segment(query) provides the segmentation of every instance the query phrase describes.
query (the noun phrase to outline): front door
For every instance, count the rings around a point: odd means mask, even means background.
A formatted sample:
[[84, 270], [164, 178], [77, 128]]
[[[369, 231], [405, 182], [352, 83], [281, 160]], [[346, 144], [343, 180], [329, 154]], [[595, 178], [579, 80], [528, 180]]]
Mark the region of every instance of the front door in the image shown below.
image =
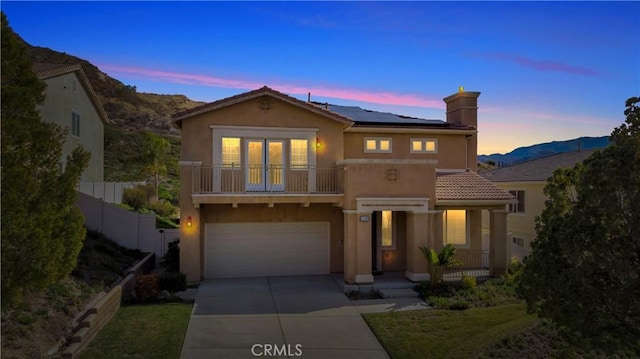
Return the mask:
[[284, 191], [284, 140], [246, 140], [246, 190], [259, 192], [270, 191]]

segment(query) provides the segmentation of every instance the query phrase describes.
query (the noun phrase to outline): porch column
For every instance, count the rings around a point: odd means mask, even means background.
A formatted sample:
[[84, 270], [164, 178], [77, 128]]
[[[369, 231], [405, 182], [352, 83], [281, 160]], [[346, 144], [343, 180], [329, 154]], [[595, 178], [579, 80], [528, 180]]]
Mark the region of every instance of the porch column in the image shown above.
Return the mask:
[[443, 210], [433, 210], [429, 212], [433, 225], [431, 229], [432, 237], [430, 239], [429, 248], [433, 248], [439, 253], [443, 246], [444, 239], [443, 218]]
[[357, 239], [357, 266], [355, 279], [355, 283], [360, 284], [364, 284], [373, 283], [374, 279], [372, 273], [372, 229], [371, 220], [372, 212], [358, 212], [356, 217]]
[[346, 282], [351, 284], [355, 283], [357, 271], [357, 212], [354, 210], [343, 210], [344, 214], [344, 240], [343, 244], [344, 258], [344, 278]]
[[419, 281], [428, 280], [430, 277], [428, 270], [427, 262], [419, 248], [422, 246], [429, 247], [429, 225], [428, 227], [429, 216], [427, 213], [413, 212], [407, 212], [407, 262], [405, 276], [410, 280], [415, 282]]
[[493, 276], [497, 276], [501, 275], [506, 271], [509, 261], [509, 246], [507, 234], [507, 217], [508, 211], [504, 209], [498, 210], [490, 210], [490, 249], [491, 253], [490, 260], [490, 274]]
[[[201, 233], [204, 229], [200, 219], [200, 209], [193, 204], [192, 195], [193, 188], [192, 176], [195, 167], [199, 167], [200, 163], [184, 161], [180, 163], [180, 199], [180, 271], [186, 274], [187, 282], [198, 282], [202, 279], [201, 238]], [[191, 216], [190, 226], [188, 226], [188, 220]]]
[[353, 210], [344, 210], [344, 278], [347, 283], [365, 284], [369, 283], [373, 283], [371, 256], [371, 213], [360, 212]]

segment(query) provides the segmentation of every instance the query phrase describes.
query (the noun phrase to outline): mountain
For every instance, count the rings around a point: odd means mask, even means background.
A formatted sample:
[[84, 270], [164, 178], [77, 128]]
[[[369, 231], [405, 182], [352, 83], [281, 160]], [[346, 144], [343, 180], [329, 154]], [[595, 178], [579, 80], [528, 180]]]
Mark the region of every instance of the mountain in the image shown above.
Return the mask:
[[603, 148], [609, 145], [609, 141], [608, 136], [600, 137], [582, 137], [570, 140], [562, 141], [556, 141], [534, 145], [526, 147], [520, 147], [506, 154], [478, 155], [478, 161], [485, 164], [492, 162], [495, 164], [504, 166], [535, 159], [550, 156], [556, 154], [572, 151]]
[[62, 64], [80, 64], [89, 80], [113, 125], [127, 132], [138, 132], [149, 131], [163, 135], [179, 136], [179, 131], [172, 121], [172, 115], [177, 112], [193, 108], [205, 103], [191, 100], [183, 95], [163, 95], [137, 92], [136, 86], [126, 85], [103, 72], [98, 67], [83, 59], [42, 47], [35, 47], [27, 44], [29, 56], [34, 63], [39, 62]]

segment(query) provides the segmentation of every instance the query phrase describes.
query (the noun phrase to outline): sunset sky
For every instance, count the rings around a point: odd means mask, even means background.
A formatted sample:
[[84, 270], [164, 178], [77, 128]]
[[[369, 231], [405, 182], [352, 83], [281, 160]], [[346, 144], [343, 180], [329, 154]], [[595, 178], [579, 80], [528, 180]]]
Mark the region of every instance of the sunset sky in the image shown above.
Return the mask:
[[479, 153], [509, 152], [517, 147], [556, 140], [607, 135], [624, 121], [624, 102], [630, 96], [640, 96], [640, 2], [102, 2], [2, 2], [1, 7], [13, 29], [32, 45], [46, 47], [86, 59], [111, 76], [144, 92], [185, 95], [194, 100], [213, 101], [267, 85], [277, 90], [304, 100], [310, 91], [313, 100], [432, 119], [445, 119], [443, 98], [457, 91], [458, 86], [483, 93], [479, 99]]

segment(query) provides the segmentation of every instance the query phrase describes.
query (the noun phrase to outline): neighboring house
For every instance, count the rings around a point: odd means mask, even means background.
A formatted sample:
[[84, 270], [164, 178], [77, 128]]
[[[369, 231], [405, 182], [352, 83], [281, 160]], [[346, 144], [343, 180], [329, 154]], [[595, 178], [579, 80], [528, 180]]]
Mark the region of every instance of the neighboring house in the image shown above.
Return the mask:
[[103, 108], [80, 65], [37, 63], [32, 66], [38, 77], [46, 83], [47, 87], [45, 91], [46, 98], [42, 105], [38, 107], [43, 121], [55, 123], [68, 129], [68, 134], [63, 147], [62, 157], [59, 164], [63, 170], [66, 165], [66, 158], [79, 144], [92, 154], [89, 164], [82, 175], [81, 181], [89, 181], [102, 182], [104, 175], [104, 126], [108, 118]]
[[210, 278], [322, 274], [342, 271], [347, 283], [373, 283], [376, 272], [401, 271], [413, 281], [428, 279], [427, 263], [420, 250], [420, 246], [440, 248], [446, 243], [453, 243], [462, 252], [482, 252], [482, 210], [489, 210], [491, 223], [489, 268], [494, 275], [506, 269], [509, 257], [506, 227], [507, 215], [506, 206], [514, 201], [512, 196], [476, 174], [477, 142], [477, 99], [480, 93], [461, 91], [446, 98], [447, 120], [426, 120], [364, 110], [358, 107], [318, 104], [302, 101], [263, 86], [259, 89], [217, 101], [173, 115], [181, 131], [182, 142], [180, 210], [181, 214], [181, 268], [190, 282]]
[[[548, 179], [557, 168], [571, 168], [591, 155], [595, 150], [586, 150], [584, 151], [568, 152], [517, 164], [512, 166], [504, 167], [482, 172], [479, 174], [485, 179], [493, 182], [516, 197], [519, 202], [509, 206], [510, 215], [508, 217], [507, 225], [511, 246], [511, 255], [521, 260], [524, 256], [528, 255], [531, 249], [531, 242], [536, 238], [535, 225], [535, 218], [541, 214], [545, 206], [546, 197], [543, 191]], [[484, 215], [483, 220], [483, 230], [489, 232], [489, 215]]]

